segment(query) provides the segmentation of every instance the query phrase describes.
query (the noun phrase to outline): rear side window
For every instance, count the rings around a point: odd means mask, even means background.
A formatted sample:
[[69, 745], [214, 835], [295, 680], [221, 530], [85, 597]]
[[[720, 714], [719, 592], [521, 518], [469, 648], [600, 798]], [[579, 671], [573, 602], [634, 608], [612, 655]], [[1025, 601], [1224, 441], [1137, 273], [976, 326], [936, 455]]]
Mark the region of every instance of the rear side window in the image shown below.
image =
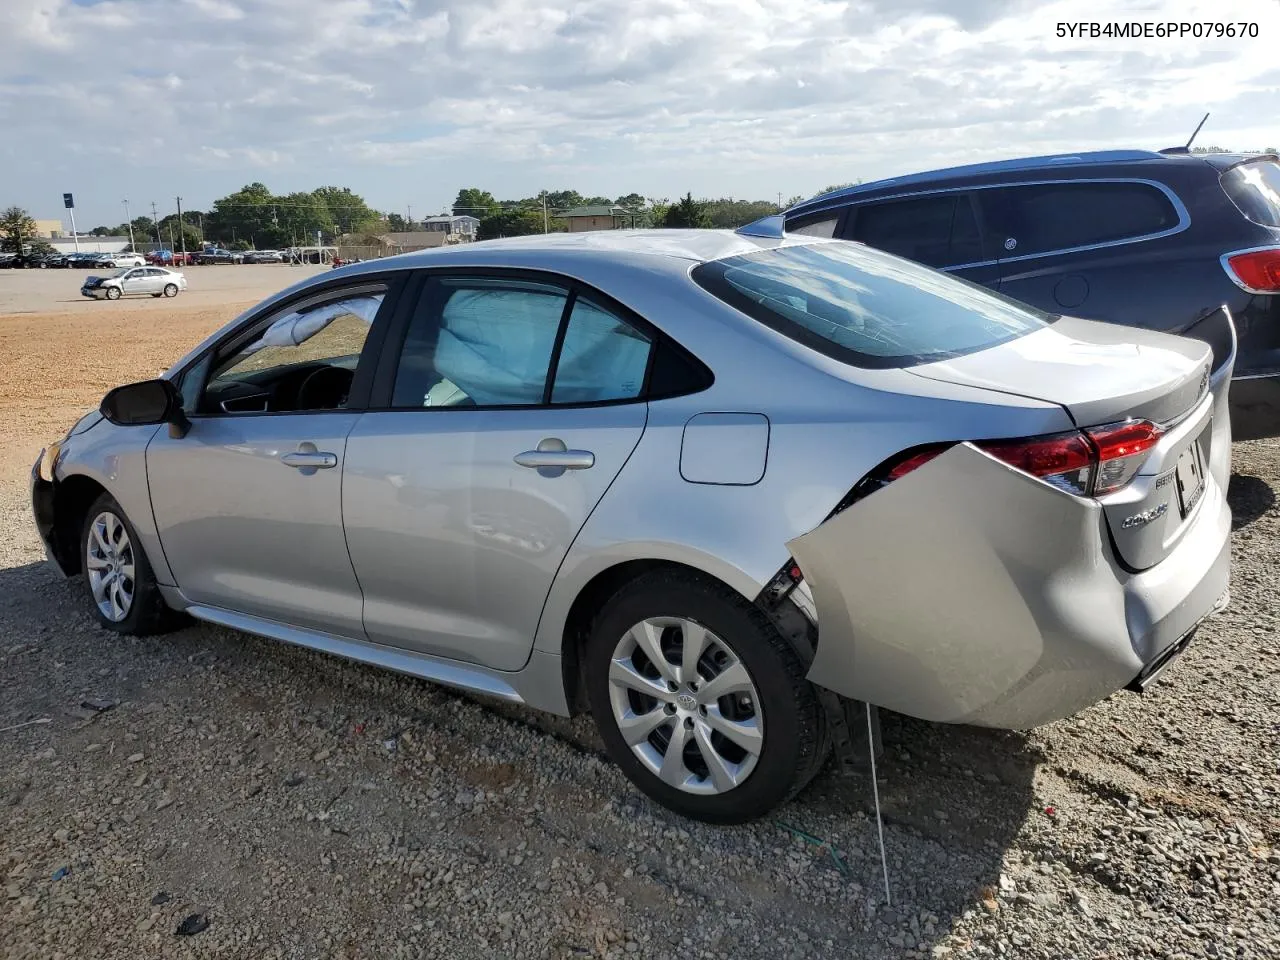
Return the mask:
[[876, 368], [901, 367], [947, 359], [987, 348], [1040, 330], [1054, 318], [1028, 306], [996, 295], [978, 286], [874, 249], [838, 241], [825, 243], [780, 247], [702, 264], [691, 271], [695, 281], [713, 295], [760, 322], [813, 349], [852, 365]]
[[953, 266], [980, 261], [982, 257], [981, 240], [969, 195], [950, 193], [937, 196], [885, 202], [861, 207], [856, 210], [851, 238], [885, 251], [934, 267]]
[[1222, 187], [1235, 205], [1250, 221], [1265, 226], [1280, 227], [1280, 165], [1273, 161], [1254, 161], [1233, 167], [1222, 174], [1221, 181]]
[[1041, 184], [985, 190], [980, 192], [989, 229], [995, 227], [997, 241], [1010, 256], [1022, 256], [1135, 239], [1167, 231], [1179, 225], [1179, 216], [1171, 201], [1162, 191], [1148, 184], [1125, 182], [1093, 182]]

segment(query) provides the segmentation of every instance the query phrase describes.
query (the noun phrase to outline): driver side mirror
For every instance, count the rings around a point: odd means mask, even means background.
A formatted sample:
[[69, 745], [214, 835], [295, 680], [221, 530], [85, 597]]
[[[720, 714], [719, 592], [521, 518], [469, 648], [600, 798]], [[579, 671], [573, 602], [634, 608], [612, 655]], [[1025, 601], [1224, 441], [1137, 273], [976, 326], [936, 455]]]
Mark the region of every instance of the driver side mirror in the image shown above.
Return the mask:
[[191, 425], [182, 408], [182, 398], [175, 385], [170, 380], [160, 378], [117, 387], [107, 393], [100, 405], [100, 412], [110, 422], [117, 425], [148, 425], [168, 423], [170, 436], [178, 440], [185, 436]]

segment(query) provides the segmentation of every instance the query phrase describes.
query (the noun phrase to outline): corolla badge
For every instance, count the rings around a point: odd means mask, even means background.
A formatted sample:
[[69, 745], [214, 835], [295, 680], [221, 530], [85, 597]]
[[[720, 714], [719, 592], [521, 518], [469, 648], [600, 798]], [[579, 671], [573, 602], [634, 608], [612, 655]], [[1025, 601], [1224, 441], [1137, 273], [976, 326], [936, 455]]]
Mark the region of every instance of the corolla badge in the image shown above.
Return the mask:
[[1121, 525], [1123, 529], [1130, 529], [1147, 524], [1163, 516], [1168, 511], [1168, 503], [1164, 502], [1148, 510], [1140, 512], [1125, 519]]

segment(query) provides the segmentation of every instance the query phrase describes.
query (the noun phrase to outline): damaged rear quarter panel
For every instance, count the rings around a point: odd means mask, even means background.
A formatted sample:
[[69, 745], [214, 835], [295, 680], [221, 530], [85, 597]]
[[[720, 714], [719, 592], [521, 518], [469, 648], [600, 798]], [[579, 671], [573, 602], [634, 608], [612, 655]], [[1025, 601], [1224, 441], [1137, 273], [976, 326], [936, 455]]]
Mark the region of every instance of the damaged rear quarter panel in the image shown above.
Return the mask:
[[1119, 689], [1141, 670], [1142, 662], [1127, 640], [1123, 586], [1108, 559], [1102, 510], [1096, 502], [1074, 497], [1014, 469], [967, 444], [959, 445], [788, 543], [813, 592], [820, 626], [818, 650], [808, 678], [841, 694], [927, 720], [1022, 728], [1067, 716]]

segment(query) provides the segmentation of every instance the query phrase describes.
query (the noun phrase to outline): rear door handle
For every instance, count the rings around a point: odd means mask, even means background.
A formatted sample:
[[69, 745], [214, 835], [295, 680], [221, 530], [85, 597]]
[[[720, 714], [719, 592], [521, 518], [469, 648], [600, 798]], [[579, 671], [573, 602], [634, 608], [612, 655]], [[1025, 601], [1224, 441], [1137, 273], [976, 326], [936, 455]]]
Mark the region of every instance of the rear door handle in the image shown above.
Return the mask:
[[286, 465], [294, 468], [306, 470], [325, 469], [336, 467], [339, 459], [336, 454], [328, 452], [294, 452], [282, 455], [280, 459]]
[[540, 475], [547, 477], [558, 477], [568, 470], [590, 469], [595, 463], [594, 453], [585, 450], [569, 449], [561, 439], [552, 437], [543, 439], [535, 450], [528, 450], [515, 455], [514, 462], [526, 468], [537, 469]]

